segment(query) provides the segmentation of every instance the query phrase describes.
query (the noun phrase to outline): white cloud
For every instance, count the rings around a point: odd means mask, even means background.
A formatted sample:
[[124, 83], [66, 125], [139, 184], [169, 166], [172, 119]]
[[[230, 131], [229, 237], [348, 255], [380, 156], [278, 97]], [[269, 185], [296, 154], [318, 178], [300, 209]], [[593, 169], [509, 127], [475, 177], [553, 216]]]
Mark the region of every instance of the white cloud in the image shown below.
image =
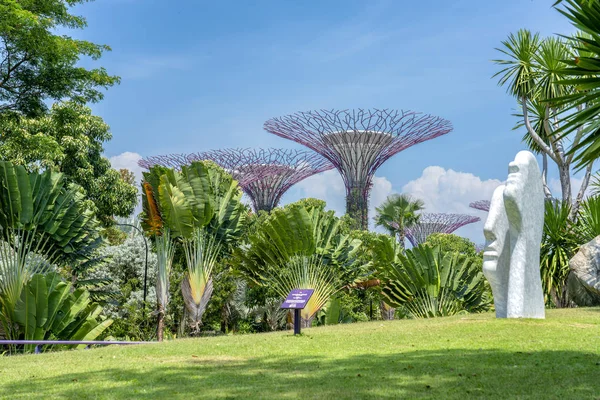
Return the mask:
[[125, 152], [118, 155], [109, 158], [112, 168], [119, 170], [120, 169], [127, 169], [134, 173], [136, 181], [136, 184], [140, 182], [142, 178], [142, 173], [143, 169], [138, 165], [138, 161], [142, 159], [142, 157], [140, 154], [133, 152]]
[[[345, 187], [342, 179], [338, 172], [334, 169], [310, 177], [298, 183], [295, 187], [301, 191], [302, 197], [311, 197], [323, 200], [327, 203], [327, 208], [335, 211], [337, 215], [344, 215], [346, 206], [345, 197]], [[369, 224], [373, 229], [373, 222], [372, 218], [375, 214], [375, 208], [381, 204], [393, 191], [392, 184], [387, 178], [375, 176], [373, 179], [373, 185], [371, 191], [369, 205]]]
[[447, 170], [438, 166], [431, 166], [424, 169], [420, 177], [407, 183], [402, 189], [402, 193], [408, 193], [425, 202], [425, 212], [461, 213], [479, 216], [482, 221], [462, 227], [455, 233], [468, 238], [477, 244], [484, 242], [482, 230], [487, 213], [470, 208], [468, 203], [478, 200], [490, 200], [494, 190], [502, 181], [494, 179], [484, 180], [470, 173], [458, 172], [451, 169]]

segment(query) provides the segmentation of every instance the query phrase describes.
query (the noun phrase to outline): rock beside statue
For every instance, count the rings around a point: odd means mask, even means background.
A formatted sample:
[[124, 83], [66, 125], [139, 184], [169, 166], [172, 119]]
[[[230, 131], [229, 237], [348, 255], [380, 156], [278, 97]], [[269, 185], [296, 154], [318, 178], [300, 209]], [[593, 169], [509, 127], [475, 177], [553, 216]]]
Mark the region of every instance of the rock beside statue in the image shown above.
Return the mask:
[[581, 246], [579, 250], [569, 262], [570, 271], [568, 285], [569, 296], [580, 306], [600, 305], [600, 235], [591, 241]]

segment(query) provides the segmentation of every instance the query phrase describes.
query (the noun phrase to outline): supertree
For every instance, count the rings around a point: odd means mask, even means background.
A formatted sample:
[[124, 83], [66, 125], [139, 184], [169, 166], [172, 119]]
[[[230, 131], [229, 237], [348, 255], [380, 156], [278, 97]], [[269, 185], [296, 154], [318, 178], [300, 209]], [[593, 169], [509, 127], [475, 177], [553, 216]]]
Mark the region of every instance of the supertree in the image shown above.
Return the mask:
[[488, 212], [490, 207], [490, 200], [477, 200], [479, 201], [471, 202], [469, 205], [469, 207], [479, 210]]
[[416, 246], [425, 242], [428, 236], [434, 233], [452, 233], [459, 228], [468, 224], [480, 221], [479, 217], [463, 214], [429, 213], [424, 213], [420, 215], [419, 222], [412, 227], [405, 230], [406, 236], [413, 246]]
[[251, 200], [255, 211], [261, 210], [269, 211], [277, 206], [282, 196], [291, 186], [312, 175], [334, 168], [330, 162], [317, 153], [299, 150], [290, 150], [273, 148], [263, 149], [223, 149], [191, 154], [187, 157], [188, 163], [197, 160], [212, 160], [230, 173], [239, 182], [241, 187]]
[[264, 125], [265, 130], [278, 136], [292, 140], [306, 146], [327, 158], [340, 172], [346, 187], [346, 212], [356, 221], [357, 227], [366, 230], [368, 226], [368, 200], [373, 177], [377, 169], [388, 159], [399, 152], [419, 143], [450, 132], [452, 128], [450, 122], [441, 118], [410, 111], [382, 110], [375, 109], [369, 110], [326, 110], [301, 112], [268, 120]]
[[181, 169], [181, 166], [189, 164], [188, 158], [188, 154], [170, 154], [166, 155], [149, 156], [138, 161], [138, 165], [143, 168], [149, 169], [153, 166], [158, 165], [177, 169]]

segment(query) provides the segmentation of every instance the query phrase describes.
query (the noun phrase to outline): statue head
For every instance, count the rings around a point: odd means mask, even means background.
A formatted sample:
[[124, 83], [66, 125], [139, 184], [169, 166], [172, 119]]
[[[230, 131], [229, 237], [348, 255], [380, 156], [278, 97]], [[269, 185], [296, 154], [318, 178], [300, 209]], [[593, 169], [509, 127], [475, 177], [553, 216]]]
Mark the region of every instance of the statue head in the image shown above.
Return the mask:
[[540, 170], [535, 156], [530, 151], [520, 151], [509, 165], [509, 172], [504, 193], [505, 206], [509, 217], [511, 229], [512, 233], [517, 233], [524, 229], [524, 226], [535, 226], [534, 232], [540, 234], [535, 236], [536, 241], [538, 236], [541, 242], [541, 231], [537, 228], [540, 224], [540, 220], [543, 227], [544, 205], [543, 200], [544, 196]]
[[504, 204], [503, 194], [505, 186], [501, 185], [494, 190], [491, 201], [487, 219], [484, 225], [485, 246], [483, 256], [483, 271], [487, 278], [489, 272], [495, 272], [497, 269], [498, 261], [503, 258], [508, 260], [509, 256], [509, 240], [508, 236], [509, 230], [508, 220]]
[[541, 175], [535, 156], [527, 151], [521, 151], [509, 165], [509, 173], [506, 183], [495, 190], [490, 203], [489, 213], [484, 228], [486, 243], [484, 254], [483, 271], [492, 288], [497, 317], [519, 317], [544, 318], [544, 302], [539, 269], [541, 243], [544, 219], [544, 198]]

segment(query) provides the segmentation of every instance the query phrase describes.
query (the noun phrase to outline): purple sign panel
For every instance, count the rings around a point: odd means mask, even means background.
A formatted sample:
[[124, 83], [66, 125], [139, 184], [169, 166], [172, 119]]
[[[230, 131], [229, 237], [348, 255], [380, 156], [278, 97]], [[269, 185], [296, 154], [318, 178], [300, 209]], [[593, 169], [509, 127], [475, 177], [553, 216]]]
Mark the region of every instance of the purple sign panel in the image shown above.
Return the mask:
[[304, 309], [315, 289], [292, 289], [283, 303], [280, 308], [285, 309]]

